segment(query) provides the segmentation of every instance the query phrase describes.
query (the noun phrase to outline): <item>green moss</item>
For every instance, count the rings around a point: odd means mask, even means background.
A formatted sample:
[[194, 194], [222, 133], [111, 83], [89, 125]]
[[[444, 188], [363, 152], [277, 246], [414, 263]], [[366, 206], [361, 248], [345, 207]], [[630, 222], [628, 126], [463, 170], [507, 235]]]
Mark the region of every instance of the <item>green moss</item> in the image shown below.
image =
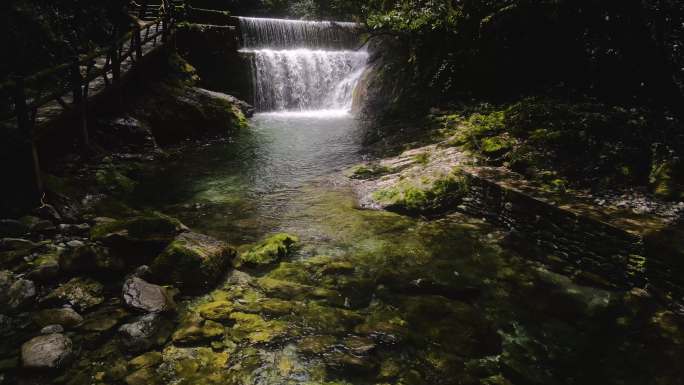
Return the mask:
[[189, 319], [185, 320], [177, 330], [173, 334], [172, 338], [175, 343], [187, 344], [190, 343], [195, 343], [222, 338], [224, 334], [225, 330], [224, 326], [217, 322], [209, 320], [205, 320], [192, 317]]
[[508, 137], [504, 135], [500, 135], [498, 136], [483, 138], [481, 142], [481, 152], [487, 156], [497, 156], [507, 152], [511, 150], [513, 146], [512, 140]]
[[240, 255], [240, 263], [250, 266], [262, 266], [271, 264], [291, 255], [299, 241], [298, 237], [289, 234], [281, 233], [270, 236], [249, 250]]
[[236, 312], [231, 315], [231, 319], [236, 322], [232, 329], [232, 336], [239, 341], [245, 339], [252, 343], [265, 343], [273, 341], [275, 339], [286, 335], [288, 330], [286, 322], [274, 320], [268, 321], [258, 315]]
[[451, 174], [426, 181], [424, 180], [419, 183], [405, 180], [389, 188], [379, 190], [373, 193], [372, 197], [378, 202], [389, 209], [403, 212], [426, 213], [440, 211], [446, 209], [450, 206], [458, 204], [468, 190], [467, 180], [463, 173], [459, 170], [454, 170]]
[[135, 189], [138, 183], [114, 168], [107, 166], [107, 167], [97, 170], [95, 176], [95, 181], [99, 187], [107, 191], [120, 195], [131, 194]]
[[684, 166], [682, 166], [682, 162], [676, 162], [671, 160], [667, 160], [660, 163], [657, 163], [653, 165], [649, 178], [650, 185], [654, 194], [664, 199], [680, 199], [684, 198]]
[[353, 327], [363, 321], [363, 317], [354, 311], [350, 310], [321, 305], [314, 302], [310, 302], [298, 310], [296, 319], [304, 329], [315, 334], [323, 334], [328, 335], [343, 334], [353, 329]]
[[160, 352], [148, 352], [134, 358], [129, 361], [129, 366], [135, 370], [156, 366], [162, 362], [162, 356]]
[[354, 179], [369, 179], [378, 177], [388, 173], [391, 171], [388, 167], [377, 164], [362, 164], [353, 167], [345, 172], [348, 177]]
[[196, 311], [198, 311], [201, 316], [206, 319], [216, 321], [226, 321], [230, 319], [230, 314], [233, 310], [233, 303], [223, 300], [222, 300], [205, 303], [196, 307]]
[[190, 232], [185, 232], [177, 236], [160, 255], [155, 258], [150, 266], [153, 274], [159, 281], [171, 283], [183, 289], [194, 290], [204, 290], [214, 285], [225, 271], [235, 254], [234, 250], [222, 242], [204, 235]]
[[427, 165], [429, 163], [431, 155], [428, 151], [424, 151], [426, 152], [422, 152], [419, 154], [414, 156], [414, 161], [419, 164], [423, 165]]

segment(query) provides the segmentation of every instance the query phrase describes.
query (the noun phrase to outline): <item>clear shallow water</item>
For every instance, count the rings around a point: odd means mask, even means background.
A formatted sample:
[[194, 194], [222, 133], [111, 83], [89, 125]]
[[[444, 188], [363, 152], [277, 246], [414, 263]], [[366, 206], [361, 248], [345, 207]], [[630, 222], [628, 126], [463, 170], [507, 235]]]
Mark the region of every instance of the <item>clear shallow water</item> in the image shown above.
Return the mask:
[[222, 238], [238, 242], [242, 239], [250, 239], [287, 226], [283, 216], [292, 210], [294, 202], [301, 197], [304, 188], [360, 161], [362, 134], [353, 117], [341, 110], [321, 110], [308, 112], [284, 112], [257, 114], [252, 120], [250, 129], [242, 132], [228, 142], [210, 145], [197, 150], [192, 150], [170, 165], [147, 189], [143, 188], [141, 199], [177, 214], [192, 226]]
[[[544, 384], [676, 384], [678, 351], [656, 323], [654, 309], [624, 294], [578, 285], [529, 261], [504, 246], [502, 232], [478, 220], [455, 214], [429, 221], [383, 212], [357, 210], [352, 190], [340, 172], [362, 159], [361, 130], [350, 116], [337, 111], [258, 114], [252, 121], [253, 128], [227, 141], [182, 154], [143, 186], [137, 204], [176, 216], [192, 228], [243, 247], [271, 233], [285, 231], [301, 237], [298, 254], [269, 270], [248, 271], [254, 278], [230, 279], [222, 288], [187, 303], [181, 319], [195, 315], [195, 306], [220, 299], [249, 308], [274, 301], [290, 310], [280, 313], [256, 310], [260, 325], [227, 324], [227, 342], [199, 344], [230, 355], [230, 366], [209, 369], [216, 384]], [[265, 286], [258, 277], [340, 293], [341, 301]], [[172, 373], [183, 384], [208, 378], [208, 372]], [[334, 266], [331, 261], [346, 264], [344, 269]]]

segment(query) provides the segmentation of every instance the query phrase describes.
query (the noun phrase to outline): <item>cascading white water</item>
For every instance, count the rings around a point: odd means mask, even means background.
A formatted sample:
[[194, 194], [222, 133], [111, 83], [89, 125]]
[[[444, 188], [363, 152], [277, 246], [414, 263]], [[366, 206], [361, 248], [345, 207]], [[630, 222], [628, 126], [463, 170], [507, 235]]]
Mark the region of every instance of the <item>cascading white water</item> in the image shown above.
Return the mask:
[[243, 39], [243, 51], [253, 55], [253, 68], [255, 79], [255, 103], [258, 111], [282, 111], [347, 110], [351, 108], [352, 92], [362, 73], [368, 57], [366, 51], [355, 51], [351, 49], [357, 40], [358, 26], [353, 23], [320, 22], [249, 18], [239, 18]]

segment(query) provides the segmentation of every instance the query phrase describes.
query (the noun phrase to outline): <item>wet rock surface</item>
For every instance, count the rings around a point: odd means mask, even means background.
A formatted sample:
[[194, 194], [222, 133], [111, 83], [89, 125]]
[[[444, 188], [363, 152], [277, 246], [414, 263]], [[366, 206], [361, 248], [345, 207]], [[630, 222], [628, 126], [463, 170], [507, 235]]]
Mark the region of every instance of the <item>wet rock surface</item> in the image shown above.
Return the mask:
[[22, 363], [25, 368], [46, 369], [55, 369], [63, 366], [72, 358], [73, 348], [71, 340], [62, 334], [55, 333], [36, 337], [25, 343], [21, 349]]
[[131, 277], [124, 283], [122, 291], [123, 300], [126, 305], [134, 309], [147, 312], [158, 313], [172, 311], [176, 308], [171, 295], [165, 288], [147, 282], [142, 279], [135, 277]]

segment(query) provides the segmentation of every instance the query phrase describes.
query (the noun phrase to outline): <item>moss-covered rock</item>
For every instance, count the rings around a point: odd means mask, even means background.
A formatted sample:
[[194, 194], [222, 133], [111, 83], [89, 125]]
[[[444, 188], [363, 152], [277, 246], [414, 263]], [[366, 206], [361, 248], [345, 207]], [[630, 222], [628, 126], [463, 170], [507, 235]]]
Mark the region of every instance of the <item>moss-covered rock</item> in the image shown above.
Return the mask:
[[294, 250], [299, 240], [297, 236], [283, 233], [270, 236], [249, 250], [240, 255], [239, 263], [249, 266], [262, 266], [271, 264], [289, 256]]
[[102, 243], [110, 247], [119, 255], [135, 266], [145, 263], [162, 251], [176, 236], [187, 229], [181, 222], [176, 219], [157, 212], [151, 212], [120, 220], [102, 220], [91, 229], [90, 234], [91, 239]]
[[412, 213], [432, 213], [442, 211], [457, 205], [465, 195], [468, 189], [467, 177], [458, 169], [454, 169], [451, 174], [417, 180], [401, 180], [395, 185], [375, 191], [372, 195], [374, 200], [387, 210]]
[[30, 270], [27, 274], [27, 278], [37, 281], [47, 281], [52, 280], [58, 277], [60, 272], [60, 267], [59, 262], [60, 254], [52, 252], [41, 255], [30, 263]]
[[153, 275], [157, 281], [172, 284], [184, 290], [199, 291], [208, 289], [217, 283], [230, 266], [230, 262], [235, 256], [235, 250], [224, 243], [208, 236], [190, 232], [186, 232], [177, 236], [160, 255], [155, 258], [150, 267]]

